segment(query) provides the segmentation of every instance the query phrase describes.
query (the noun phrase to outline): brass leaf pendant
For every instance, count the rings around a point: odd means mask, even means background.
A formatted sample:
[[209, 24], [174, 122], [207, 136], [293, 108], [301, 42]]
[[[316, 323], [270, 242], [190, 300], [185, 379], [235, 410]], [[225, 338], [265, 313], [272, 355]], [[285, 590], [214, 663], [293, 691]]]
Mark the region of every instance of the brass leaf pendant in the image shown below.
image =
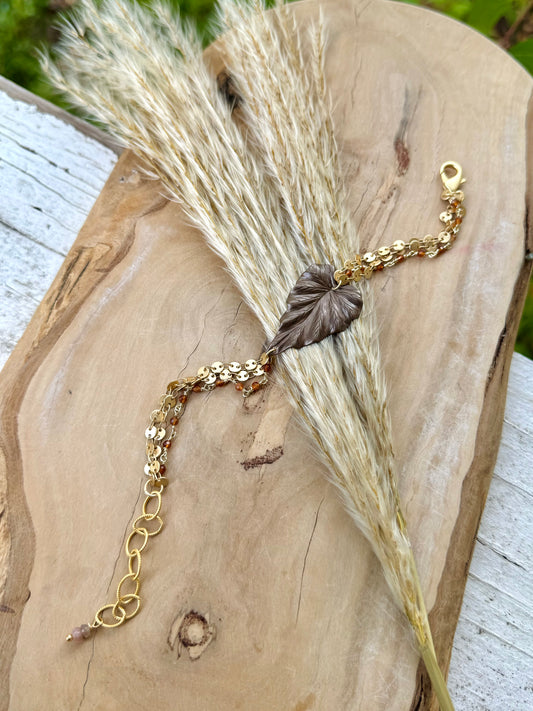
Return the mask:
[[330, 335], [344, 331], [360, 314], [362, 307], [362, 298], [359, 288], [350, 283], [339, 287], [334, 277], [335, 268], [328, 264], [313, 264], [299, 277], [287, 300], [288, 307], [280, 320], [280, 327], [266, 350], [279, 354], [290, 348], [300, 348], [320, 341]]

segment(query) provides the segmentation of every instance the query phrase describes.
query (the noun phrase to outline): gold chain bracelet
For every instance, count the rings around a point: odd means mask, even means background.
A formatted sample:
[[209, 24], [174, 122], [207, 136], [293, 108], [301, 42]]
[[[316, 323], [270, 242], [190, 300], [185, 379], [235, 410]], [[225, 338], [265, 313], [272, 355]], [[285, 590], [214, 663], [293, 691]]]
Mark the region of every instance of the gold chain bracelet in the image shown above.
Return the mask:
[[[355, 257], [344, 262], [344, 267], [334, 272], [334, 277], [340, 286], [351, 282], [356, 283], [363, 278], [369, 279], [374, 272], [389, 268], [406, 259], [413, 256], [434, 258], [450, 248], [455, 240], [466, 212], [463, 205], [464, 193], [458, 188], [464, 181], [461, 167], [457, 162], [449, 161], [441, 166], [440, 173], [444, 188], [441, 198], [448, 202], [447, 209], [440, 214], [440, 219], [444, 224], [444, 229], [437, 236], [427, 235], [422, 238], [414, 238], [409, 241], [397, 240], [390, 246], [384, 246]], [[449, 171], [456, 171], [453, 175], [449, 176]]]
[[[230, 363], [216, 362], [200, 368], [196, 376], [182, 378], [169, 383], [158, 408], [152, 412], [145, 432], [147, 461], [144, 467], [146, 478], [144, 489], [145, 498], [140, 514], [135, 519], [124, 546], [127, 559], [127, 572], [118, 583], [115, 600], [100, 607], [91, 623], [74, 628], [67, 637], [67, 641], [88, 639], [95, 629], [119, 627], [138, 613], [141, 607], [140, 586], [142, 556], [150, 538], [157, 535], [163, 529], [163, 521], [160, 515], [163, 493], [167, 485], [166, 466], [169, 451], [177, 434], [177, 427], [192, 393], [204, 392], [233, 383], [236, 389], [246, 398], [258, 391], [267, 383], [273, 360], [279, 349], [268, 347], [257, 360], [251, 359], [242, 364], [235, 361]], [[434, 258], [451, 247], [457, 236], [465, 211], [463, 206], [464, 194], [459, 188], [464, 181], [460, 164], [450, 161], [441, 166], [440, 173], [444, 188], [441, 198], [449, 204], [440, 217], [445, 229], [435, 237], [428, 235], [421, 239], [415, 238], [407, 242], [398, 239], [391, 245], [364, 253], [346, 261], [342, 269], [334, 271], [334, 291], [371, 277], [374, 272], [389, 268], [409, 257], [416, 256]], [[302, 347], [294, 344], [285, 347]]]

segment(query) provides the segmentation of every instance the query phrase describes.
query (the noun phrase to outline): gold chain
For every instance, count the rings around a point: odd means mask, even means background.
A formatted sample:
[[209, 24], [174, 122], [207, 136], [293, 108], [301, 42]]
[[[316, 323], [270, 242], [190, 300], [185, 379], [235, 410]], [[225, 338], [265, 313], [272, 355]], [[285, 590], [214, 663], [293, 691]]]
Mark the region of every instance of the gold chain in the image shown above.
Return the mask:
[[151, 413], [149, 424], [145, 431], [147, 461], [143, 470], [147, 478], [144, 487], [145, 499], [142, 506], [142, 513], [132, 522], [132, 529], [127, 538], [124, 546], [128, 571], [118, 583], [115, 600], [100, 607], [91, 623], [74, 628], [67, 637], [67, 641], [87, 639], [98, 627], [111, 628], [118, 627], [136, 615], [141, 608], [140, 585], [142, 555], [150, 538], [157, 535], [163, 528], [163, 521], [160, 515], [163, 493], [169, 481], [165, 475], [168, 452], [177, 433], [177, 428], [191, 393], [204, 392], [232, 383], [245, 399], [262, 388], [268, 381], [268, 373], [271, 368], [269, 354], [262, 354], [258, 360], [251, 359], [242, 364], [236, 361], [229, 363], [218, 362], [200, 368], [196, 376], [175, 380], [168, 384], [166, 392], [161, 398], [159, 408]]
[[[150, 538], [157, 535], [163, 528], [163, 521], [160, 515], [163, 493], [169, 481], [165, 475], [168, 452], [177, 433], [177, 428], [191, 393], [204, 392], [232, 383], [245, 398], [257, 391], [268, 382], [268, 374], [271, 369], [271, 353], [262, 353], [258, 360], [251, 359], [242, 364], [236, 361], [228, 363], [218, 362], [200, 368], [196, 376], [178, 379], [169, 383], [158, 408], [151, 413], [149, 424], [145, 432], [147, 461], [143, 470], [147, 478], [144, 487], [144, 500], [141, 514], [135, 518], [124, 546], [127, 559], [127, 571], [117, 586], [115, 600], [99, 608], [92, 622], [73, 629], [66, 641], [87, 639], [95, 629], [118, 627], [137, 614], [142, 606], [140, 597], [142, 556]], [[463, 180], [461, 167], [455, 161], [442, 164], [440, 173], [444, 187], [441, 198], [448, 202], [447, 209], [439, 216], [446, 228], [435, 237], [428, 235], [422, 239], [411, 239], [408, 243], [398, 239], [390, 246], [358, 255], [344, 263], [344, 267], [333, 274], [339, 286], [370, 278], [374, 272], [388, 268], [412, 256], [434, 258], [452, 246], [465, 213], [462, 203], [465, 197], [459, 188]]]
[[[455, 162], [449, 161], [441, 166], [440, 173], [444, 188], [441, 198], [448, 203], [447, 209], [439, 215], [445, 229], [436, 236], [428, 235], [422, 238], [414, 238], [409, 241], [397, 240], [390, 246], [384, 246], [372, 251], [361, 254], [357, 254], [354, 258], [346, 260], [342, 269], [335, 271], [334, 277], [340, 286], [349, 283], [371, 278], [374, 272], [389, 268], [412, 256], [434, 258], [450, 248], [455, 240], [466, 212], [463, 205], [464, 195], [459, 186], [464, 182], [461, 166]], [[455, 171], [454, 175], [449, 175], [450, 171]]]

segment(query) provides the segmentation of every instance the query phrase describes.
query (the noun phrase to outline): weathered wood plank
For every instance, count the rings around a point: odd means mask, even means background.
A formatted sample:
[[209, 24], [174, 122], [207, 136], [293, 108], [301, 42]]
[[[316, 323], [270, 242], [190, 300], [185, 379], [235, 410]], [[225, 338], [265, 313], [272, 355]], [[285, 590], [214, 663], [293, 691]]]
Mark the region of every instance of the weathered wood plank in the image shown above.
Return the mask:
[[74, 127], [80, 135], [91, 138], [100, 145], [105, 146], [118, 155], [122, 152], [122, 149], [117, 143], [115, 139], [93, 125], [83, 120], [76, 116], [61, 109], [57, 106], [30, 92], [9, 80], [4, 77], [0, 76], [0, 92], [14, 100], [28, 104], [35, 107], [39, 113], [59, 118], [61, 122]]
[[29, 103], [28, 92], [11, 90], [10, 94], [23, 95], [24, 101], [0, 90], [0, 193], [3, 197], [0, 206], [0, 248], [2, 255], [0, 266], [0, 299], [3, 305], [0, 315], [0, 367], [3, 365], [53, 280], [116, 160], [116, 153], [94, 137], [80, 132], [78, 120], [73, 120], [66, 113], [43, 111], [50, 106], [43, 102]]
[[533, 555], [531, 544], [533, 538], [533, 482], [531, 478], [531, 463], [533, 459], [533, 362], [516, 353], [511, 366], [504, 424], [498, 458], [485, 509], [478, 534], [455, 638], [450, 668], [449, 681], [457, 707], [466, 711], [525, 711], [531, 707], [533, 700], [532, 670], [533, 666]]

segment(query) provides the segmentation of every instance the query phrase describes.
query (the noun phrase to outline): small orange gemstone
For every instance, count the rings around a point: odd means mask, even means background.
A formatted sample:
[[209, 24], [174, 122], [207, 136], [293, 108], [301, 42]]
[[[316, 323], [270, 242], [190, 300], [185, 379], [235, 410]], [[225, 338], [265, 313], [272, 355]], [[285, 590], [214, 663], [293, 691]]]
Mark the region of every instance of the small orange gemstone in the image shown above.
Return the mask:
[[405, 260], [405, 256], [403, 255], [399, 255], [398, 258], [397, 262], [401, 262]]
[[382, 271], [384, 269], [384, 265], [383, 264], [379, 264], [376, 268], [377, 271]]
[[421, 250], [418, 251], [418, 256], [421, 257], [427, 256], [426, 255], [425, 251]]
[[216, 382], [216, 386], [219, 387], [225, 386], [226, 385], [228, 381], [217, 380]]
[[450, 205], [453, 207], [455, 207], [459, 204], [459, 200], [456, 199], [458, 198], [455, 198], [450, 201]]
[[201, 388], [202, 389], [200, 385], [197, 385], [193, 386], [193, 391], [196, 392], [201, 392]]
[[271, 365], [267, 363], [263, 366], [262, 366], [264, 371], [268, 373], [269, 372], [271, 371]]
[[345, 275], [348, 277], [351, 277], [353, 274], [352, 270], [349, 269], [345, 271]]
[[457, 226], [461, 224], [462, 223], [462, 219], [461, 217], [457, 217], [454, 221], [454, 226]]
[[242, 391], [243, 389], [243, 384], [239, 382], [235, 384], [235, 389], [238, 391]]
[[159, 471], [160, 474], [164, 474], [166, 471], [166, 467], [163, 463], [162, 465], [161, 463]]
[[172, 443], [172, 441], [170, 440], [165, 440], [162, 444], [162, 445], [165, 449], [169, 449], [171, 447]]
[[186, 403], [188, 399], [187, 395], [181, 395], [179, 398], [179, 402], [182, 404], [184, 404]]
[[260, 389], [261, 385], [256, 381], [254, 381], [251, 386], [252, 390], [256, 391]]
[[172, 426], [176, 426], [179, 422], [179, 418], [176, 416], [172, 416], [169, 421]]

